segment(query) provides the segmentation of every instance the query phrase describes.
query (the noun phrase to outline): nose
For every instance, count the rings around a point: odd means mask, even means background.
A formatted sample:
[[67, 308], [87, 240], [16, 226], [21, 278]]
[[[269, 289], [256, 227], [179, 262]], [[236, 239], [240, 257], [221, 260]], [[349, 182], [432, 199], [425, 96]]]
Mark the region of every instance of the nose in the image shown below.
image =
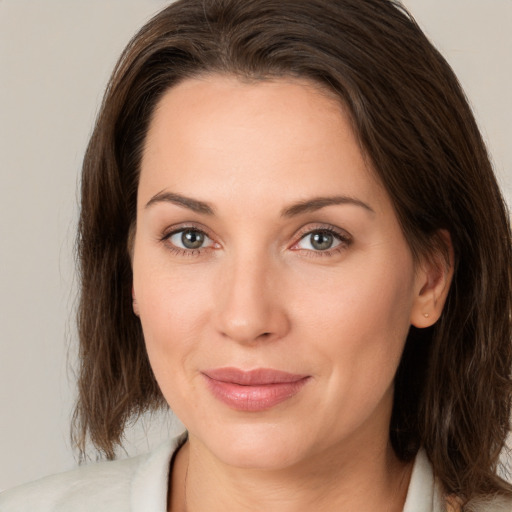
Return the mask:
[[226, 267], [222, 273], [217, 300], [216, 315], [217, 328], [221, 335], [240, 343], [248, 344], [264, 340], [270, 341], [282, 338], [288, 331], [290, 327], [289, 317], [286, 310], [283, 289], [282, 274], [276, 264], [266, 261], [264, 257], [260, 258], [253, 256], [246, 258], [237, 258], [236, 262], [231, 261]]

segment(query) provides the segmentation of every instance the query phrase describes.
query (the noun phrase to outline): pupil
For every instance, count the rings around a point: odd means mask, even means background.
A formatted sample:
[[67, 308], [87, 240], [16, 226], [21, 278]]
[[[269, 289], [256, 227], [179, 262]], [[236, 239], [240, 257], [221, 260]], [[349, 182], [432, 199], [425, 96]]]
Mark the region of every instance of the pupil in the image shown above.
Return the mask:
[[332, 245], [333, 241], [333, 235], [326, 233], [316, 233], [312, 235], [311, 243], [314, 248], [318, 250], [325, 250], [329, 249]]
[[191, 249], [196, 249], [201, 247], [204, 242], [204, 234], [196, 231], [184, 231], [181, 237], [184, 247]]

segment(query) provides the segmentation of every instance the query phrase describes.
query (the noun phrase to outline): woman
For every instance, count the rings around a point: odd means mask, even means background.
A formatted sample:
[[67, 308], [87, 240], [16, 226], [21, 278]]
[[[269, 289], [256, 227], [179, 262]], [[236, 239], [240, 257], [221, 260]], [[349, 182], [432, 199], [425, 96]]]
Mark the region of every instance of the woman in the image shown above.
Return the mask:
[[114, 72], [84, 161], [79, 246], [82, 285], [79, 318], [81, 368], [74, 437], [83, 455], [88, 440], [109, 459], [113, 459], [127, 421], [146, 410], [170, 406], [187, 428], [187, 434], [144, 457], [94, 465], [11, 491], [0, 498], [3, 510], [95, 510], [102, 505], [111, 510], [199, 511], [204, 510], [381, 510], [414, 512], [450, 510], [512, 510], [512, 487], [497, 475], [498, 458], [509, 430], [511, 346], [511, 238], [507, 215], [482, 139], [453, 72], [401, 6], [388, 0], [256, 0], [178, 0], [151, 20], [128, 45]]

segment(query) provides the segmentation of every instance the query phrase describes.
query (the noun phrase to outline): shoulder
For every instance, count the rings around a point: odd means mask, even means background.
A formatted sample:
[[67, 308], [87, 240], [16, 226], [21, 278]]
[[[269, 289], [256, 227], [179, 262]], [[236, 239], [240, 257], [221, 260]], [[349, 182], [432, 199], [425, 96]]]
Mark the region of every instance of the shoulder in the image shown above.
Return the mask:
[[496, 496], [489, 498], [485, 498], [474, 500], [469, 504], [464, 507], [464, 512], [512, 512], [512, 499], [502, 496]]
[[158, 505], [153, 510], [159, 510], [161, 502], [166, 502], [169, 465], [173, 454], [179, 444], [176, 439], [162, 445], [156, 450], [147, 454], [123, 460], [110, 461], [87, 465], [68, 472], [49, 476], [4, 492], [0, 494], [0, 508], [2, 512], [27, 512], [35, 510], [39, 512], [62, 512], [66, 511], [81, 512], [97, 512], [101, 510], [112, 512], [133, 509], [134, 501], [149, 501]]
[[107, 505], [122, 507], [129, 509], [129, 504], [126, 500], [131, 479], [137, 467], [141, 464], [143, 457], [135, 457], [135, 458], [117, 461], [96, 463], [63, 473], [49, 476], [2, 493], [0, 497], [1, 510], [8, 512], [12, 511], [21, 512], [26, 510], [53, 511], [68, 510], [85, 511], [92, 500]]
[[478, 498], [471, 500], [471, 502], [461, 507], [460, 500], [452, 496], [447, 496], [440, 482], [435, 476], [432, 466], [424, 450], [420, 450], [417, 455], [414, 465], [411, 477], [408, 494], [403, 512], [512, 512], [512, 499], [499, 495], [483, 498]]

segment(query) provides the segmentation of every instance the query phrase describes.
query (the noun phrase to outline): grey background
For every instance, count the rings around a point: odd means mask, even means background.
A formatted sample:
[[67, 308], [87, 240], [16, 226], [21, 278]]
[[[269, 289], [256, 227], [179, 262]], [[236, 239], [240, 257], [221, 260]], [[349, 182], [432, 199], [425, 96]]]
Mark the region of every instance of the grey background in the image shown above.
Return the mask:
[[[0, 490], [47, 474], [68, 469], [76, 465], [69, 441], [69, 423], [74, 393], [74, 375], [70, 368], [75, 359], [73, 310], [76, 295], [73, 256], [73, 245], [77, 214], [78, 177], [82, 157], [108, 76], [119, 54], [133, 33], [154, 13], [167, 3], [162, 0], [88, 0], [84, 2], [65, 0], [0, 0], [0, 354]], [[494, 160], [496, 170], [509, 203], [512, 198], [511, 100], [512, 0], [404, 0], [420, 24], [453, 66], [471, 101]], [[171, 417], [145, 419], [127, 433], [127, 455], [146, 450], [180, 427]]]

